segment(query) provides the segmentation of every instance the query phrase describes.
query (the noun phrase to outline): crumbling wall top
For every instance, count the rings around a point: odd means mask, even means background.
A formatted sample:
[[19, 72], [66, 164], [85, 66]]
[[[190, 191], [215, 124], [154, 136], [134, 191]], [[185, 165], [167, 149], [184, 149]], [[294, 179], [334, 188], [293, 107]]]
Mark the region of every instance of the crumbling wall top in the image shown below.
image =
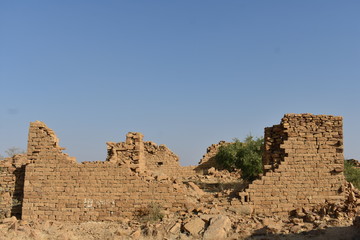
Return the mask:
[[68, 156], [68, 154], [61, 152], [66, 149], [59, 146], [59, 140], [56, 135], [54, 131], [46, 126], [46, 124], [40, 121], [36, 121], [30, 123], [28, 138], [28, 144], [27, 151], [28, 161], [32, 163], [33, 162], [52, 159], [54, 160], [57, 159], [60, 161], [66, 161], [74, 163], [76, 162], [76, 158]]

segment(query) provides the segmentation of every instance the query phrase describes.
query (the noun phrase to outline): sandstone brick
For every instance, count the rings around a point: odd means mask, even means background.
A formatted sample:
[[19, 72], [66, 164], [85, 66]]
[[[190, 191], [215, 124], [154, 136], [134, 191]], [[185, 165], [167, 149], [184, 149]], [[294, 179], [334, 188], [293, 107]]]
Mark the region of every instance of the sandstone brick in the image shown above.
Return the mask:
[[[290, 210], [295, 206], [303, 206], [313, 205], [326, 199], [341, 199], [345, 197], [336, 191], [330, 191], [330, 189], [337, 189], [342, 185], [345, 180], [342, 172], [343, 167], [342, 142], [342, 126], [341, 117], [305, 114], [286, 114], [279, 125], [275, 125], [270, 128], [265, 128], [265, 152], [263, 158], [263, 164], [270, 167], [264, 168], [264, 175], [261, 180], [254, 181], [246, 191], [252, 193], [250, 200], [256, 202], [253, 209], [257, 212], [270, 213], [274, 210], [274, 207], [269, 207], [278, 197], [278, 202], [276, 211], [283, 212]], [[270, 190], [272, 186], [285, 191], [285, 192]], [[279, 176], [278, 180], [274, 181], [273, 177], [275, 173]], [[337, 176], [332, 175], [337, 172]]]

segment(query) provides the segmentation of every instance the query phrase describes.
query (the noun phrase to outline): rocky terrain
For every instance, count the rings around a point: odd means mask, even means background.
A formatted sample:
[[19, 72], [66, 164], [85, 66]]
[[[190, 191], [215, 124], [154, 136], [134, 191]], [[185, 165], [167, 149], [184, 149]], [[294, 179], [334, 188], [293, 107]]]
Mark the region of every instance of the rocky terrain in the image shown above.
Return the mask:
[[[297, 114], [285, 114], [280, 123], [265, 129], [264, 152], [262, 158], [263, 174], [250, 183], [242, 179], [247, 179], [245, 167], [242, 177], [241, 171], [229, 172], [218, 167], [214, 157], [220, 146], [229, 143], [223, 142], [211, 145], [198, 166], [181, 167], [176, 156], [166, 146], [143, 141], [143, 134], [134, 132], [127, 133], [125, 142], [108, 142], [108, 156], [107, 161], [77, 163], [73, 158], [64, 153], [54, 132], [40, 121], [30, 123], [27, 153], [0, 161], [0, 239], [34, 239], [38, 240], [53, 239], [67, 240], [110, 239], [201, 239], [209, 240], [240, 239], [360, 239], [360, 191], [345, 180], [342, 131], [342, 117], [327, 115]], [[358, 175], [348, 180], [357, 183]]]
[[34, 239], [38, 240], [53, 239], [66, 240], [119, 239], [234, 239], [360, 239], [360, 191], [353, 187], [351, 183], [343, 189], [348, 197], [345, 202], [321, 204], [310, 209], [303, 208], [295, 209], [287, 216], [267, 216], [254, 214], [251, 209], [235, 205], [224, 204], [229, 201], [236, 201], [236, 193], [247, 184], [239, 180], [241, 173], [230, 173], [226, 171], [218, 171], [214, 169], [209, 169], [207, 174], [195, 176], [187, 180], [186, 184], [189, 192], [190, 203], [185, 212], [181, 211], [174, 213], [163, 210], [161, 206], [152, 205], [138, 213], [138, 217], [134, 219], [124, 218], [120, 221], [87, 222], [79, 223], [48, 221], [30, 221], [18, 220], [14, 217], [2, 219], [0, 226], [0, 239]]

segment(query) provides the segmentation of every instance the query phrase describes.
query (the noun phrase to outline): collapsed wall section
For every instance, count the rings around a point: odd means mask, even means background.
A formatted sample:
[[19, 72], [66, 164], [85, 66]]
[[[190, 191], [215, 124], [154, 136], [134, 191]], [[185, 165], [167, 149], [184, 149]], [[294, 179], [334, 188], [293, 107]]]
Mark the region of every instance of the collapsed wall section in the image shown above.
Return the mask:
[[56, 135], [54, 131], [46, 126], [43, 122], [38, 121], [30, 123], [28, 138], [27, 155], [29, 163], [38, 163], [42, 162], [49, 163], [61, 162], [68, 163], [76, 163], [76, 159], [62, 152], [62, 151], [66, 149], [59, 146], [59, 140]]
[[126, 141], [117, 143], [111, 142], [107, 142], [108, 156], [107, 161], [114, 163], [120, 164], [121, 165], [125, 165], [135, 172], [144, 172], [145, 168], [144, 148], [143, 135], [137, 132], [129, 132], [126, 136]]
[[107, 142], [108, 156], [107, 161], [128, 167], [135, 172], [148, 172], [150, 171], [156, 174], [162, 174], [175, 177], [184, 178], [195, 175], [196, 173], [193, 166], [183, 167], [179, 165], [179, 157], [163, 144], [159, 145], [153, 142], [149, 141], [144, 142], [142, 133], [129, 132], [126, 136], [126, 141], [117, 143], [113, 142]]
[[163, 174], [174, 177], [179, 178], [187, 178], [196, 174], [194, 166], [188, 166], [184, 167], [179, 165], [179, 157], [174, 153], [164, 144], [158, 145], [156, 143], [149, 141], [144, 142], [144, 153], [146, 164], [146, 169], [150, 170], [157, 174]]
[[199, 162], [199, 164], [196, 168], [196, 171], [202, 172], [206, 171], [211, 168], [214, 167], [218, 169], [222, 168], [217, 164], [215, 157], [216, 155], [219, 151], [220, 147], [225, 145], [232, 144], [224, 141], [221, 141], [217, 144], [213, 144], [207, 148], [206, 154], [204, 154], [202, 158]]
[[299, 114], [286, 114], [282, 119], [281, 124], [265, 130], [264, 176], [250, 184], [247, 190], [239, 194], [241, 199], [241, 203], [245, 205], [251, 205], [257, 213], [274, 214], [287, 214], [289, 211], [299, 207], [309, 207], [327, 201], [336, 201], [343, 200], [344, 196], [340, 190], [345, 181], [343, 172], [344, 168], [342, 118], [337, 116], [325, 115]]
[[273, 127], [269, 127], [265, 128], [264, 133], [264, 144], [263, 159], [262, 157], [263, 163], [263, 167], [264, 173], [268, 171], [268, 170], [272, 170], [272, 171], [278, 167], [284, 159], [286, 155], [285, 150], [281, 147], [285, 140], [287, 140], [287, 136], [284, 130], [282, 125], [278, 125], [274, 125]]
[[175, 171], [180, 168], [179, 161], [179, 157], [164, 145], [158, 145], [153, 142], [149, 141], [144, 143], [145, 150], [144, 153], [146, 161], [146, 168], [153, 171], [162, 172], [168, 172], [170, 173]]
[[164, 208], [170, 211], [181, 210], [186, 202], [182, 187], [170, 180], [166, 179], [159, 181], [132, 171], [129, 167], [111, 161], [99, 162], [90, 162], [79, 164], [61, 151], [55, 133], [43, 123], [36, 122], [30, 124], [28, 156], [31, 161], [26, 167], [22, 218], [26, 220], [35, 220], [86, 221], [119, 220], [125, 217], [134, 217], [138, 210], [153, 202], [158, 203]]

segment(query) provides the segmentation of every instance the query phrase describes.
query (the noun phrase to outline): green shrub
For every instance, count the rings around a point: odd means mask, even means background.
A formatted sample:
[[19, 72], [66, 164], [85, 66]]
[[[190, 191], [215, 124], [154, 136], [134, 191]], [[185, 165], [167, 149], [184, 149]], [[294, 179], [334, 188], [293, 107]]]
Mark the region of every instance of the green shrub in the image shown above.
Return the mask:
[[218, 153], [216, 154], [215, 159], [217, 163], [221, 167], [230, 171], [232, 171], [237, 168], [236, 167], [237, 158], [237, 154], [243, 147], [243, 143], [238, 140], [240, 139], [234, 139], [234, 142], [230, 144], [222, 145], [219, 149]]
[[352, 163], [346, 160], [345, 160], [344, 164], [345, 170], [344, 172], [346, 180], [349, 182], [351, 182], [356, 188], [360, 189], [360, 169], [355, 167]]
[[246, 137], [244, 142], [239, 141], [238, 139], [234, 139], [233, 143], [221, 146], [215, 158], [216, 162], [223, 168], [232, 171], [236, 169], [241, 169], [242, 173], [242, 177], [247, 180], [253, 180], [258, 177], [259, 174], [262, 173], [262, 160], [263, 142], [264, 142], [263, 138], [255, 138], [251, 135]]

